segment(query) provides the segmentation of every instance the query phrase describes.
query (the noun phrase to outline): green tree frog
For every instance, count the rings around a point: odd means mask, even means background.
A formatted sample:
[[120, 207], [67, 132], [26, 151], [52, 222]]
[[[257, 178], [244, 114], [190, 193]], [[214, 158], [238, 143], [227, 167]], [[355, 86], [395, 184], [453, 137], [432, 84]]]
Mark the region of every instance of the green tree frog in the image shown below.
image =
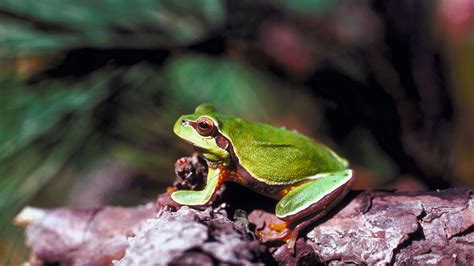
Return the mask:
[[210, 201], [223, 182], [228, 181], [236, 182], [257, 192], [278, 200], [275, 210], [276, 216], [285, 222], [283, 226], [271, 225], [279, 232], [266, 238], [287, 240], [289, 246], [292, 250], [299, 231], [309, 224], [322, 216], [343, 197], [348, 190], [353, 177], [353, 171], [349, 169], [347, 161], [340, 157], [330, 149], [322, 144], [296, 132], [262, 123], [257, 123], [245, 120], [235, 116], [218, 113], [214, 107], [208, 104], [199, 105], [193, 114], [181, 116], [174, 125], [174, 131], [178, 136], [194, 145], [208, 163], [208, 173], [206, 186], [202, 191], [184, 190], [174, 191], [170, 197], [176, 202], [182, 205], [204, 205]]

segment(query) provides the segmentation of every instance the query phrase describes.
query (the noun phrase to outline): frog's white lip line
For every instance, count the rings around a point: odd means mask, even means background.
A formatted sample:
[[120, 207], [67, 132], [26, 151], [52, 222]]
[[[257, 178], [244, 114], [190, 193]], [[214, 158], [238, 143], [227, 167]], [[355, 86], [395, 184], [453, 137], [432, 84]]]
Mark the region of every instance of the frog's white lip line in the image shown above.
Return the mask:
[[183, 138], [182, 138], [184, 141], [190, 144], [195, 148], [198, 148], [202, 150], [205, 150], [205, 148], [197, 145], [194, 143], [190, 141]]
[[179, 136], [177, 137], [179, 137], [186, 142], [192, 145], [193, 147], [198, 148], [202, 150], [206, 150], [206, 148], [204, 147], [199, 146], [192, 142], [186, 139]]

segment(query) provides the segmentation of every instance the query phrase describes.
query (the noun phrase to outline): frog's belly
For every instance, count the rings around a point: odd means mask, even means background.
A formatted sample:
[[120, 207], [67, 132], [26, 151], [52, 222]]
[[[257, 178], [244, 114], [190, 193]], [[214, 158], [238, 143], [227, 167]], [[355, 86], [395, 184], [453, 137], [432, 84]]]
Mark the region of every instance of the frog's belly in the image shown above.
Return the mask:
[[239, 165], [237, 168], [237, 175], [232, 178], [232, 181], [236, 182], [256, 192], [269, 197], [276, 199], [281, 199], [285, 195], [295, 186], [303, 182], [298, 182], [294, 184], [284, 184], [280, 185], [268, 184], [260, 181], [256, 179], [241, 166]]

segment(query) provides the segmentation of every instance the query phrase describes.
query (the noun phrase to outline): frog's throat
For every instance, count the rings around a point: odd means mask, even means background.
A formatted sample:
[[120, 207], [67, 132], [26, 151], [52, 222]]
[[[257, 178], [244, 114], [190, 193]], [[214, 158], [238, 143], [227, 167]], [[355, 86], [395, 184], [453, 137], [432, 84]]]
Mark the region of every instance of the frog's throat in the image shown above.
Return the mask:
[[231, 161], [231, 157], [228, 151], [225, 150], [220, 148], [210, 149], [203, 148], [195, 145], [193, 145], [196, 152], [198, 152], [202, 157], [208, 161], [221, 164], [225, 166], [229, 165]]

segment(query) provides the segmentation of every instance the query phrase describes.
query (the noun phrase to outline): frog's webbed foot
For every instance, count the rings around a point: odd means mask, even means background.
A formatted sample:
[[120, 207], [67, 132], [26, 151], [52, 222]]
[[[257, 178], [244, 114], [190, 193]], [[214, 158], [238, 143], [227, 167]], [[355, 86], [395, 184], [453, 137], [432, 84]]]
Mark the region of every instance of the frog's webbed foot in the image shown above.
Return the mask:
[[269, 224], [267, 227], [271, 230], [267, 230], [263, 229], [263, 230], [257, 232], [257, 236], [259, 237], [262, 242], [283, 241], [288, 241], [288, 240], [291, 236], [291, 231], [288, 227], [288, 224], [285, 222], [277, 224]]
[[279, 242], [284, 241], [290, 253], [294, 254], [294, 249], [295, 243], [297, 239], [299, 230], [294, 231], [297, 228], [292, 228], [290, 224], [286, 222], [281, 223], [273, 224], [268, 224], [265, 228], [257, 232], [257, 235], [260, 240], [265, 243]]

